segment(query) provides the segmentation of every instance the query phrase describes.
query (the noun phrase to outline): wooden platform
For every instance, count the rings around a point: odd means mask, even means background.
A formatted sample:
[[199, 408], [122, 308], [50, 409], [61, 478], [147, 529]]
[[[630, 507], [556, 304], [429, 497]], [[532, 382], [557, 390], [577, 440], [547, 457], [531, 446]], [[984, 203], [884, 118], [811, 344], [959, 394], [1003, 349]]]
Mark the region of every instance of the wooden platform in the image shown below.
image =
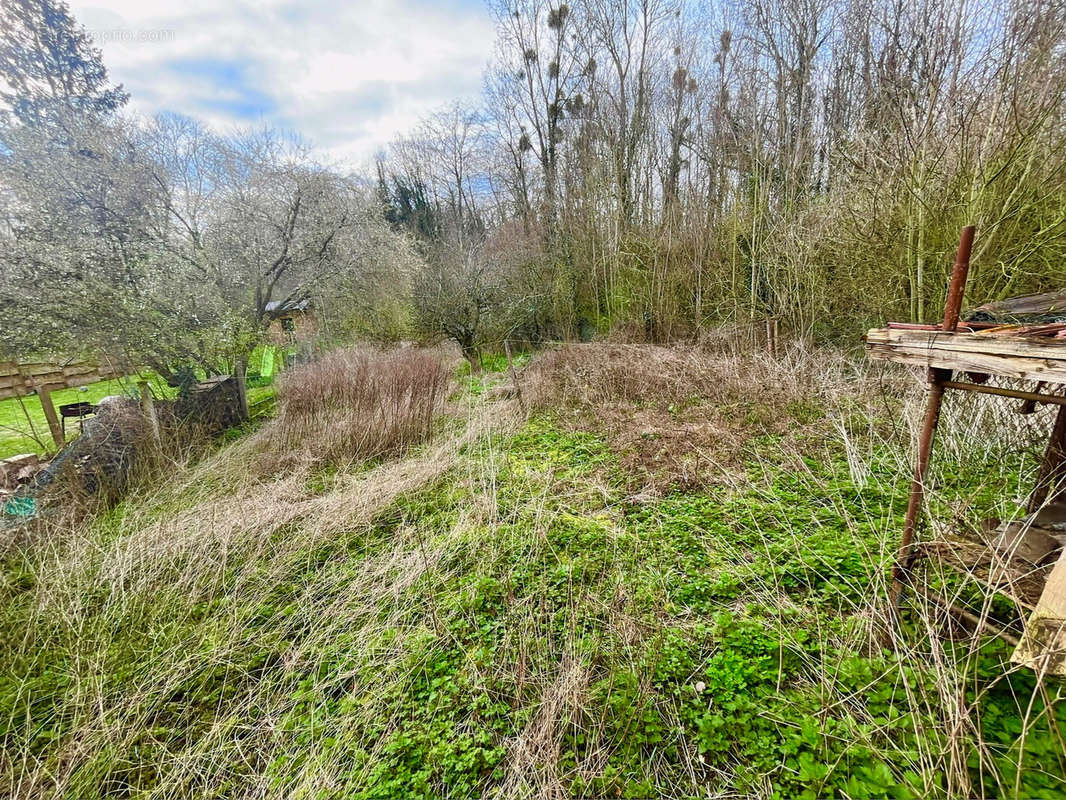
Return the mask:
[[872, 359], [892, 361], [910, 365], [1000, 376], [1056, 384], [1066, 384], [1066, 338], [1024, 335], [1024, 329], [997, 328], [976, 332], [951, 332], [901, 329], [887, 327], [870, 329], [866, 338], [867, 355]]
[[[1066, 676], [1066, 509], [1066, 325], [1060, 321], [1002, 325], [956, 329], [957, 317], [939, 330], [924, 325], [894, 324], [870, 330], [865, 338], [868, 358], [926, 368], [931, 390], [911, 496], [902, 548], [905, 570], [909, 553], [960, 571], [990, 592], [1009, 597], [1024, 619], [1020, 637], [1001, 627], [997, 633], [1015, 644], [1012, 661], [1044, 675]], [[955, 536], [937, 541], [920, 543], [910, 550], [923, 493], [922, 483], [943, 394], [948, 389], [993, 394], [1026, 400], [1018, 410], [1027, 414], [1040, 402], [1059, 406], [1037, 482], [1029, 501], [1028, 517], [984, 532], [995, 536]], [[1034, 391], [985, 384], [990, 375], [1035, 383]]]

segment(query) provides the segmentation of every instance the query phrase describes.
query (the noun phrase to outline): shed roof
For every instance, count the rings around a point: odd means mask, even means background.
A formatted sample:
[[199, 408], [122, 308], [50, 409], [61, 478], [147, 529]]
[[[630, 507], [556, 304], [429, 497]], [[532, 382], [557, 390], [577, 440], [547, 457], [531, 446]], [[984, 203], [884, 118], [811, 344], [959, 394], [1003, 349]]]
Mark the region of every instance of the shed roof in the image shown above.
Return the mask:
[[311, 300], [306, 298], [301, 300], [269, 301], [264, 307], [266, 312], [275, 314], [296, 311], [307, 311], [311, 306]]

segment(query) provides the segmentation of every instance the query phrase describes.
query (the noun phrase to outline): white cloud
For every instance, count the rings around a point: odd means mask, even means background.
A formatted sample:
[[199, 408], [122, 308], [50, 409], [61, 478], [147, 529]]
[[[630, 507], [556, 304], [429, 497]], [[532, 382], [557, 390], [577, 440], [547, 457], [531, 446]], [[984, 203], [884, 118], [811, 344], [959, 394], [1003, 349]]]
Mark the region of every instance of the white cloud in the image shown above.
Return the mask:
[[126, 85], [135, 110], [145, 113], [172, 111], [195, 116], [222, 130], [248, 124], [274, 124], [292, 129], [310, 141], [323, 156], [359, 167], [396, 135], [409, 130], [421, 116], [452, 100], [476, 100], [481, 86], [481, 73], [489, 58], [493, 40], [492, 22], [481, 0], [362, 0], [358, 3], [272, 0], [260, 2], [189, 0], [69, 0], [74, 17], [95, 35], [112, 79]]

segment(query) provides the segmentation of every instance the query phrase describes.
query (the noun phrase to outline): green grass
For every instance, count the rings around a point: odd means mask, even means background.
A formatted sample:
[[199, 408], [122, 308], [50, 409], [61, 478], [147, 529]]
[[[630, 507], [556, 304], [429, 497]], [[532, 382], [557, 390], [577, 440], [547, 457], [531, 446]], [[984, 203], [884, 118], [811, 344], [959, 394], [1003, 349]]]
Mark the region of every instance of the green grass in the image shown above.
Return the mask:
[[[16, 454], [32, 452], [40, 454], [54, 449], [48, 425], [38, 397], [31, 395], [20, 398], [7, 398], [0, 401], [0, 458], [6, 458]], [[156, 396], [171, 396], [173, 391], [153, 373], [144, 376], [105, 380], [79, 387], [53, 391], [51, 396], [57, 409], [60, 405], [77, 402], [96, 402], [109, 395], [135, 395], [137, 379], [149, 380]], [[79, 424], [77, 420], [67, 420], [67, 436], [77, 432]]]
[[[882, 649], [870, 621], [905, 508], [907, 484], [896, 452], [883, 442], [871, 449], [859, 478], [838, 441], [796, 463], [778, 436], [753, 440], [742, 484], [634, 499], [630, 476], [602, 436], [566, 426], [548, 413], [509, 434], [478, 437], [422, 484], [400, 490], [387, 462], [369, 471], [332, 474], [292, 516], [283, 512], [302, 501], [285, 480], [203, 498], [166, 492], [130, 501], [95, 521], [66, 553], [53, 548], [9, 553], [0, 566], [0, 793], [77, 798], [264, 795], [289, 798], [658, 797], [753, 796], [787, 798], [1066, 797], [1066, 768], [1059, 730], [1066, 724], [1066, 705], [1035, 691], [1032, 672], [1009, 670], [1007, 647], [997, 639], [930, 637], [921, 613], [907, 611], [899, 649]], [[976, 516], [989, 513], [1018, 475], [991, 451], [964, 473], [951, 473], [953, 491], [973, 490]], [[205, 466], [205, 475], [226, 475], [244, 442]], [[171, 523], [152, 535], [150, 522], [166, 514]], [[159, 552], [148, 546], [154, 534], [167, 544]], [[273, 516], [251, 519], [274, 502]]]
[[[23, 453], [43, 454], [55, 450], [44, 413], [36, 394], [20, 398], [7, 398], [0, 401], [0, 459]], [[57, 410], [60, 405], [76, 402], [96, 403], [104, 397], [111, 395], [123, 395], [136, 396], [136, 382], [141, 379], [150, 381], [153, 393], [158, 398], [171, 398], [177, 392], [152, 372], [141, 376], [100, 381], [86, 386], [55, 391], [51, 395]], [[269, 410], [271, 401], [275, 395], [274, 384], [250, 386], [248, 390], [248, 402], [253, 411]], [[76, 434], [79, 427], [79, 420], [67, 420], [67, 438]]]
[[247, 393], [248, 403], [254, 412], [255, 407], [266, 405], [276, 397], [276, 387], [273, 385], [264, 385], [262, 386], [248, 386]]

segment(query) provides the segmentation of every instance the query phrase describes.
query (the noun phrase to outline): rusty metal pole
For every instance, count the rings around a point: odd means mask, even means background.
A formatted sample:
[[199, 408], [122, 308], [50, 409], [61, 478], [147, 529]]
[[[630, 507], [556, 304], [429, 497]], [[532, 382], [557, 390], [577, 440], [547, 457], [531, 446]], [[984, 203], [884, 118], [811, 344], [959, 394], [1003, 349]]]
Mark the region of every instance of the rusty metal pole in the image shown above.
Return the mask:
[[975, 227], [971, 225], [962, 229], [955, 263], [949, 288], [942, 327], [942, 331], [953, 332], [957, 328], [960, 317], [964, 292], [969, 270]]
[[[891, 592], [892, 610], [897, 609], [906, 573], [910, 567], [913, 555], [912, 546], [924, 497], [925, 480], [931, 453], [933, 438], [938, 422], [945, 389], [945, 382], [950, 381], [952, 373], [947, 369], [930, 368], [928, 375], [930, 389], [925, 417], [919, 440], [918, 451], [905, 520], [897, 560], [894, 566]], [[968, 272], [975, 230], [975, 226], [967, 226], [962, 231], [947, 297], [941, 331], [954, 332], [958, 325]]]

